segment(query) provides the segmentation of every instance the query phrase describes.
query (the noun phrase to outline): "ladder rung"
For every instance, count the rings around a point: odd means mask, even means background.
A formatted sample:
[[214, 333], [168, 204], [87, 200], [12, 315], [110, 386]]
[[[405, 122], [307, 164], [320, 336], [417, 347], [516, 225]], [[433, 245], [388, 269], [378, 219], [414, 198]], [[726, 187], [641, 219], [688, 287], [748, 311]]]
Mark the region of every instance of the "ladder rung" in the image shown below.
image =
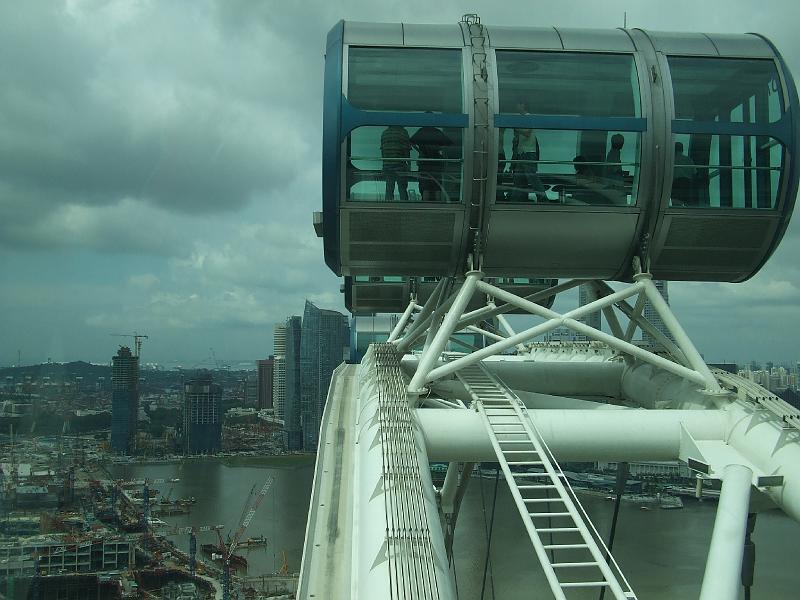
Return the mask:
[[556, 489], [556, 485], [546, 484], [541, 485], [522, 485], [516, 487], [520, 490], [535, 489]]
[[597, 582], [568, 582], [560, 583], [562, 588], [577, 587], [605, 587], [609, 585], [609, 583], [605, 581], [599, 581]]
[[500, 449], [503, 454], [538, 454], [538, 451], [534, 450], [504, 450]]
[[507, 440], [499, 442], [502, 444], [514, 444], [531, 443], [530, 440], [526, 439], [524, 440]]
[[527, 513], [532, 517], [572, 517], [571, 513], [567, 512], [548, 512], [544, 513]]
[[508, 466], [525, 465], [540, 465], [545, 464], [541, 461], [507, 461]]
[[542, 533], [560, 533], [575, 532], [579, 532], [579, 528], [559, 527], [552, 527], [550, 528], [537, 528], [537, 532]]
[[561, 502], [566, 504], [566, 501], [557, 497], [552, 498], [545, 498], [523, 499], [524, 503], [538, 503]]
[[553, 544], [549, 545], [544, 545], [543, 548], [547, 550], [572, 549], [588, 548], [589, 546], [586, 544]]
[[585, 567], [598, 566], [598, 562], [569, 562], [565, 563], [553, 563], [550, 565], [554, 568], [574, 568]]
[[515, 478], [528, 477], [548, 477], [551, 475], [547, 472], [537, 473], [539, 472], [531, 473], [518, 473], [512, 472], [512, 476]]

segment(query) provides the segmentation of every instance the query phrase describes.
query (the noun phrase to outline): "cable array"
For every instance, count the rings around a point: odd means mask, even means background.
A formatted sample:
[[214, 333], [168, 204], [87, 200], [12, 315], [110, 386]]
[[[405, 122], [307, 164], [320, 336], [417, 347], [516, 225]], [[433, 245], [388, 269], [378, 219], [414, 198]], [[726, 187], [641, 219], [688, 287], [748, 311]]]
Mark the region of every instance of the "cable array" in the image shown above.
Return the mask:
[[383, 465], [383, 485], [386, 520], [386, 543], [389, 566], [391, 596], [393, 600], [436, 600], [440, 599], [435, 562], [435, 553], [432, 545], [425, 504], [424, 489], [416, 443], [413, 417], [406, 398], [406, 386], [400, 367], [400, 357], [392, 344], [374, 344], [376, 376], [379, 403], [378, 416]]

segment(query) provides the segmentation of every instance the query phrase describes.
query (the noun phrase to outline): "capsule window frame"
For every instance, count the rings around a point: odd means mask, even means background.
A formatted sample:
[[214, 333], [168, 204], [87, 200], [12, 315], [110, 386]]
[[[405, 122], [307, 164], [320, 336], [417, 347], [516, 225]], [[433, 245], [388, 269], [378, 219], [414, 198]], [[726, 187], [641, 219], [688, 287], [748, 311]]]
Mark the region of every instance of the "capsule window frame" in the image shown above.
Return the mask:
[[[665, 185], [664, 206], [661, 210], [699, 214], [708, 211], [714, 214], [726, 213], [736, 215], [751, 214], [784, 214], [787, 203], [792, 204], [792, 199], [788, 198], [789, 172], [791, 168], [791, 156], [794, 150], [791, 144], [795, 141], [793, 133], [787, 131], [786, 124], [797, 118], [796, 107], [791, 100], [790, 90], [779, 57], [775, 56], [770, 57], [702, 55], [677, 53], [661, 54], [661, 70], [665, 73], [664, 91], [668, 109], [669, 128], [670, 168], [665, 175]], [[708, 204], [700, 205], [674, 204], [672, 196], [672, 185], [675, 169], [673, 148], [678, 136], [688, 135], [723, 137], [767, 137], [777, 141], [782, 155], [779, 178], [775, 193], [775, 204], [769, 207], [728, 206]], [[760, 122], [708, 120], [702, 121], [677, 117], [676, 94], [671, 59], [687, 59], [711, 61], [741, 61], [770, 63], [774, 69], [774, 78], [780, 87], [777, 91], [781, 110], [779, 119], [772, 121]], [[734, 105], [732, 111], [745, 103]]]

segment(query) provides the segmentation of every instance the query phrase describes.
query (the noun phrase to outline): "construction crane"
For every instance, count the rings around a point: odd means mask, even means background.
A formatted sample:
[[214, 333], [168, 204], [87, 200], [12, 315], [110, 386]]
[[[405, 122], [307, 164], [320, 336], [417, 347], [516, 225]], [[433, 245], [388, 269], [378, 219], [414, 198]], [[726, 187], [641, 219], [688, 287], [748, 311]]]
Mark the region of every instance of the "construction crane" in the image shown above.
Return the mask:
[[204, 526], [192, 526], [172, 527], [165, 529], [159, 529], [157, 532], [159, 536], [184, 535], [189, 534], [189, 567], [190, 573], [195, 574], [196, 570], [196, 563], [197, 543], [196, 534], [200, 532], [216, 531], [217, 532], [223, 529], [224, 525], [206, 525]]
[[114, 337], [125, 337], [134, 338], [135, 346], [135, 357], [140, 357], [141, 353], [142, 339], [149, 339], [149, 336], [145, 334], [138, 334], [138, 332], [134, 332], [133, 334], [127, 334], [111, 333], [110, 335]]
[[[247, 512], [243, 511], [243, 516], [240, 520], [238, 527], [231, 540], [230, 535], [227, 545], [223, 540], [222, 536], [218, 529], [219, 548], [223, 564], [223, 600], [230, 600], [231, 584], [230, 566], [231, 558], [237, 548], [242, 536], [251, 522], [256, 512], [273, 483], [273, 478], [268, 476], [261, 489]], [[245, 504], [245, 509], [249, 505], [252, 497], [252, 490]]]

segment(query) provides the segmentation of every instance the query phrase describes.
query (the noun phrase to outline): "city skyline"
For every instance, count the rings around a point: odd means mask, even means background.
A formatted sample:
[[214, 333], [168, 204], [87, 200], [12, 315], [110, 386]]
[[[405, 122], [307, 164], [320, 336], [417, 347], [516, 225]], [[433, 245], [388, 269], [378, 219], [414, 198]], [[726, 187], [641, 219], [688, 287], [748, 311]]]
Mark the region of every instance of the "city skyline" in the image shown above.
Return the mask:
[[[627, 10], [627, 26], [656, 30], [732, 32], [759, 31], [777, 44], [794, 74], [800, 73], [800, 43], [792, 29], [794, 4], [780, 1], [754, 11], [751, 2], [675, 2], [666, 10], [657, 2], [589, 4], [575, 1], [540, 5], [532, 12], [525, 3], [451, 2], [435, 6], [413, 1], [388, 11], [382, 5], [355, 2], [283, 7], [278, 15], [270, 7], [236, 6], [199, 2], [184, 10], [162, 4], [108, 3], [102, 11], [80, 2], [13, 4], [0, 9], [0, 85], [16, 93], [0, 99], [0, 113], [8, 117], [0, 150], [12, 157], [0, 170], [0, 365], [14, 364], [19, 350], [25, 364], [72, 360], [103, 361], [116, 349], [108, 333], [142, 331], [152, 336], [143, 349], [143, 362], [194, 364], [205, 359], [211, 346], [223, 360], [253, 360], [270, 354], [271, 324], [299, 311], [304, 297], [327, 309], [344, 310], [339, 281], [323, 264], [321, 240], [315, 237], [310, 214], [320, 208], [320, 132], [323, 56], [326, 31], [339, 19], [455, 23], [464, 12], [478, 12], [486, 24], [609, 28], [621, 26]], [[709, 361], [794, 361], [800, 320], [800, 227], [794, 219], [775, 255], [753, 280], [740, 284], [674, 282], [670, 287], [671, 307]], [[49, 40], [45, 61], [39, 40]], [[577, 294], [563, 302], [577, 303]]]

